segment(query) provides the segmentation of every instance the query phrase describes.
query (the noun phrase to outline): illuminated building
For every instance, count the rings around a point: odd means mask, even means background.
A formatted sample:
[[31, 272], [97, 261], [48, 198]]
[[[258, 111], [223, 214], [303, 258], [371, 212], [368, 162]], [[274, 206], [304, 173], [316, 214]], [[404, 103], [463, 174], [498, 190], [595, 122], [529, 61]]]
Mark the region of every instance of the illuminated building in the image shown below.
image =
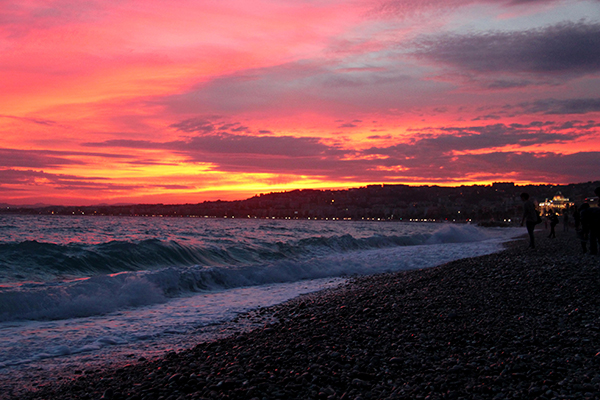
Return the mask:
[[551, 212], [555, 212], [561, 214], [562, 214], [565, 209], [574, 205], [574, 203], [569, 201], [569, 198], [564, 197], [560, 191], [550, 200], [546, 199], [545, 201], [538, 204], [540, 210], [542, 214], [546, 214]]

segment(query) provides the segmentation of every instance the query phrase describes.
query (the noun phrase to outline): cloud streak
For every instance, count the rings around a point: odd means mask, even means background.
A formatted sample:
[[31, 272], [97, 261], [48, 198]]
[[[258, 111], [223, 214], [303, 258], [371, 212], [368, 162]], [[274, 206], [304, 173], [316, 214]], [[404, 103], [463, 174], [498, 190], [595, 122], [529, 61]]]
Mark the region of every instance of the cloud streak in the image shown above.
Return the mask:
[[600, 112], [600, 98], [583, 98], [579, 99], [551, 99], [539, 100], [532, 102], [526, 102], [519, 105], [528, 113], [541, 113], [550, 115], [555, 114], [559, 115], [564, 114], [585, 114], [589, 113]]
[[[534, 79], [545, 79], [559, 77], [563, 79], [570, 79], [584, 75], [598, 74], [600, 70], [600, 31], [600, 23], [579, 23], [569, 22], [532, 30], [505, 32], [489, 32], [466, 34], [443, 34], [424, 38], [416, 42], [415, 55], [429, 61], [476, 74], [487, 74], [491, 73], [512, 75], [525, 74], [529, 75]], [[526, 80], [497, 80], [490, 85], [499, 88], [524, 87], [530, 83]]]
[[81, 157], [98, 157], [112, 159], [125, 159], [130, 157], [128, 156], [106, 153], [94, 153], [84, 152], [62, 151], [40, 150], [23, 150], [8, 148], [0, 148], [0, 167], [47, 168], [74, 165], [84, 165], [87, 163]]
[[[406, 142], [384, 147], [374, 147], [358, 150], [324, 143], [317, 138], [267, 135], [257, 136], [236, 135], [231, 133], [216, 133], [207, 127], [213, 123], [208, 120], [198, 120], [197, 129], [199, 135], [181, 140], [166, 142], [132, 141], [110, 141], [86, 144], [90, 146], [139, 149], [160, 149], [177, 153], [191, 162], [211, 163], [215, 170], [237, 173], [250, 170], [261, 173], [284, 174], [301, 174], [341, 181], [348, 180], [370, 181], [377, 180], [426, 179], [432, 181], [447, 179], [459, 179], [461, 175], [485, 174], [492, 176], [510, 164], [501, 164], [511, 157], [517, 160], [525, 160], [530, 164], [518, 163], [523, 172], [517, 173], [511, 169], [511, 174], [523, 175], [533, 174], [537, 177], [547, 179], [548, 175], [573, 178], [580, 165], [599, 165], [584, 152], [572, 157], [551, 152], [544, 152], [541, 158], [528, 148], [552, 145], [565, 145], [590, 135], [590, 129], [594, 129], [599, 125], [574, 121], [563, 123], [535, 121], [528, 124], [496, 124], [466, 127], [428, 128], [413, 136]], [[570, 174], [550, 163], [545, 163], [545, 159], [568, 160], [577, 166]], [[175, 124], [189, 133], [190, 122]]]

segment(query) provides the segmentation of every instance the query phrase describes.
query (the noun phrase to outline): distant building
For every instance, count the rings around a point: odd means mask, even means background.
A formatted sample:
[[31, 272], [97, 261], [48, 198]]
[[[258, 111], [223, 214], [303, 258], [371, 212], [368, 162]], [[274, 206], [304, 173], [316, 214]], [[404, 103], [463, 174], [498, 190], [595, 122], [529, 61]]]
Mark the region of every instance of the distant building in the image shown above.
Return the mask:
[[562, 213], [565, 209], [574, 205], [569, 199], [564, 197], [560, 191], [551, 200], [547, 199], [543, 202], [540, 202], [538, 206], [542, 214], [545, 214], [553, 212], [558, 213]]

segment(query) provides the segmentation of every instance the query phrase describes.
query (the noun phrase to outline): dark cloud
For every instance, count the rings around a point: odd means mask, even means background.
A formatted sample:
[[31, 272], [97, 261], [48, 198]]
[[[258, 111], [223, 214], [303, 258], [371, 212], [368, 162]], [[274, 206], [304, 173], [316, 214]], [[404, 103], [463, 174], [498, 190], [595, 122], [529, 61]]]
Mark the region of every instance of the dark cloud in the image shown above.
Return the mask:
[[81, 146], [88, 147], [116, 147], [142, 149], [164, 149], [164, 144], [157, 142], [153, 142], [145, 140], [116, 139], [99, 142], [86, 142], [81, 144]]
[[340, 162], [344, 155], [350, 153], [321, 143], [318, 138], [299, 138], [288, 136], [281, 137], [271, 136], [245, 136], [229, 134], [216, 134], [193, 137], [186, 140], [158, 143], [151, 143], [143, 141], [111, 141], [93, 144], [97, 146], [136, 148], [158, 148], [171, 151], [184, 156], [191, 162], [198, 162], [215, 164], [217, 170], [229, 172], [259, 172], [293, 174], [317, 176], [325, 176], [341, 174], [346, 166], [344, 162]]
[[447, 11], [474, 4], [497, 4], [509, 7], [516, 6], [532, 5], [537, 7], [541, 4], [549, 4], [558, 2], [560, 0], [384, 0], [375, 7], [372, 14], [390, 14], [404, 18], [416, 16], [426, 16], [430, 17], [438, 14], [442, 14]]
[[479, 168], [481, 172], [505, 174], [510, 171], [517, 180], [530, 180], [542, 182], [578, 182], [597, 179], [597, 172], [600, 167], [600, 152], [582, 152], [571, 154], [520, 152], [497, 152], [493, 153], [461, 156], [456, 162], [460, 167], [465, 168], [475, 174]]
[[[192, 119], [184, 120], [184, 121], [170, 125], [170, 127], [174, 128], [181, 131], [188, 132], [198, 132], [209, 133], [213, 132], [217, 129], [213, 122], [209, 119], [201, 118], [194, 118]], [[225, 126], [221, 127], [221, 129], [228, 129], [233, 126], [233, 124], [225, 128]]]
[[479, 116], [473, 119], [472, 120], [472, 121], [489, 120], [497, 120], [501, 119], [501, 117], [497, 115], [493, 114], [489, 114], [487, 115]]
[[449, 155], [432, 152], [425, 152], [411, 157], [406, 157], [395, 154], [383, 160], [350, 161], [346, 163], [344, 171], [346, 176], [354, 172], [361, 179], [365, 181], [408, 182], [419, 182], [425, 181], [446, 183], [452, 181], [459, 183], [474, 177], [479, 180], [487, 180], [504, 179], [508, 174], [515, 180], [520, 180], [546, 182], [577, 182], [597, 179], [597, 172], [600, 167], [600, 152], [583, 152], [566, 155], [548, 152], [544, 153], [534, 152], [489, 152], [478, 154]]
[[321, 143], [319, 138], [307, 137], [277, 136], [247, 136], [228, 134], [220, 134], [218, 135], [208, 135], [195, 137], [186, 142], [173, 142], [169, 144], [170, 148], [185, 152], [213, 153], [216, 154], [250, 154], [266, 156], [304, 157], [311, 156], [324, 156], [332, 153], [332, 149]]
[[178, 163], [170, 162], [166, 162], [158, 160], [150, 159], [136, 159], [138, 160], [134, 160], [126, 161], [126, 164], [133, 165], [137, 165], [146, 166], [150, 165], [157, 166], [175, 166], [179, 165]]
[[[301, 175], [316, 177], [342, 179], [346, 176], [358, 176], [365, 175], [365, 168], [368, 164], [363, 163], [359, 161], [345, 161], [338, 157], [273, 157], [269, 158], [250, 155], [239, 155], [235, 157], [228, 156], [221, 154], [217, 154], [210, 157], [210, 161], [218, 165], [218, 170], [230, 172], [243, 173], [251, 172], [256, 173], [286, 174]], [[205, 159], [200, 155], [196, 155], [199, 161]], [[361, 164], [363, 167], [356, 167]]]
[[372, 135], [367, 137], [369, 139], [390, 139], [393, 137], [390, 135]]
[[[337, 127], [342, 129], [351, 128], [355, 128], [359, 126], [359, 124], [363, 122], [363, 121], [359, 119], [355, 119], [349, 122], [342, 123]], [[335, 121], [338, 122], [344, 122], [341, 120], [339, 121]]]
[[[600, 159], [594, 159], [599, 153], [580, 153], [569, 155], [523, 151], [498, 151], [492, 150], [513, 146], [521, 147], [554, 143], [567, 143], [591, 132], [580, 128], [585, 125], [580, 121], [573, 121], [568, 125], [549, 122], [534, 121], [528, 124], [514, 124], [510, 126], [500, 124], [462, 128], [446, 128], [434, 129], [418, 134], [408, 143], [385, 147], [372, 147], [361, 152], [360, 156], [379, 156], [372, 159], [366, 159], [362, 167], [367, 171], [363, 174], [384, 181], [416, 181], [445, 182], [452, 181], [461, 182], [470, 176], [476, 176], [480, 180], [493, 180], [509, 174], [516, 179], [539, 181], [574, 182], [593, 178], [595, 168], [600, 168]], [[563, 130], [569, 126], [568, 132]], [[349, 164], [347, 170], [351, 170]]]
[[35, 179], [39, 177], [45, 177], [46, 174], [40, 171], [36, 171], [28, 170], [25, 171], [13, 169], [0, 169], [0, 186], [5, 185], [20, 184], [33, 183]]
[[0, 148], [0, 167], [5, 167], [10, 168], [14, 167], [19, 168], [54, 168], [69, 165], [84, 165], [87, 163], [81, 160], [81, 157], [97, 157], [115, 159], [123, 159], [130, 158], [130, 156], [121, 155], [106, 153], [91, 153], [85, 152], [63, 151], [39, 150], [22, 150], [6, 148]]
[[406, 158], [428, 155], [434, 157], [455, 152], [479, 150], [504, 147], [509, 145], [518, 146], [543, 145], [553, 143], [564, 143], [572, 141], [588, 133], [586, 130], [574, 132], [559, 132], [561, 126], [554, 126], [550, 128], [542, 129], [535, 126], [508, 126], [504, 124], [496, 124], [492, 125], [467, 127], [453, 127], [441, 128], [436, 131], [443, 133], [424, 133], [415, 135], [409, 144], [400, 144], [385, 148], [373, 148], [366, 150], [366, 154], [375, 154]]
[[191, 137], [184, 140], [165, 142], [154, 142], [139, 140], [109, 140], [104, 142], [86, 143], [85, 146], [104, 147], [119, 147], [141, 149], [158, 149], [169, 150], [188, 155], [193, 159], [200, 158], [205, 161], [210, 159], [209, 155], [220, 154], [229, 156], [236, 155], [272, 156], [291, 157], [310, 157], [330, 155], [338, 150], [321, 143], [319, 138], [309, 137], [275, 136], [266, 135], [252, 136], [238, 135], [226, 133], [218, 133]]
[[240, 123], [235, 122], [237, 123], [228, 123], [223, 125], [219, 127], [220, 130], [225, 131], [235, 128], [238, 125], [240, 125]]
[[[466, 127], [431, 128], [415, 133], [411, 142], [385, 147], [374, 147], [363, 150], [347, 150], [338, 145], [323, 143], [319, 138], [265, 135], [251, 136], [219, 132], [187, 137], [183, 140], [164, 142], [134, 141], [109, 141], [94, 145], [149, 149], [162, 149], [174, 152], [185, 157], [192, 162], [201, 162], [214, 164], [217, 170], [229, 172], [257, 172], [299, 175], [342, 181], [417, 181], [446, 182], [451, 179], [460, 182], [467, 176], [477, 174], [480, 179], [488, 174], [490, 181], [501, 174], [522, 172], [526, 180], [544, 180], [551, 175], [559, 181], [578, 180], [572, 172], [596, 162], [591, 156], [582, 154], [570, 157], [554, 154], [537, 154], [525, 152], [504, 152], [487, 150], [555, 143], [567, 143], [589, 133], [590, 121], [574, 121], [569, 122], [535, 121], [525, 124], [496, 124]], [[573, 168], [561, 168], [559, 162], [572, 162]], [[372, 136], [373, 140], [390, 136]], [[473, 151], [483, 154], [463, 154]]]
[[537, 127], [550, 126], [555, 125], [555, 121], [544, 121], [546, 122], [538, 121], [533, 121], [528, 124], [513, 123], [509, 125], [510, 127], [515, 128], [524, 128]]
[[471, 177], [475, 177], [479, 180], [495, 180], [510, 175], [516, 180], [547, 182], [577, 182], [597, 179], [597, 172], [600, 168], [600, 152], [583, 152], [567, 155], [549, 152], [545, 153], [531, 152], [490, 152], [479, 154], [467, 154], [454, 156], [434, 155], [425, 155], [409, 158], [397, 158], [391, 157], [384, 160], [370, 160], [350, 161], [344, 162], [344, 168], [332, 171], [329, 176], [339, 179], [350, 176], [354, 176], [364, 181], [409, 182], [420, 182], [424, 181], [447, 183], [448, 181], [463, 182]]
[[[477, 73], [528, 73], [540, 75], [580, 76], [586, 74], [594, 74], [600, 72], [600, 23], [564, 23], [539, 29], [515, 32], [497, 32], [465, 34], [449, 34], [424, 38], [417, 43], [416, 54], [426, 59]], [[495, 81], [497, 85], [511, 87], [527, 85], [527, 81]]]
[[487, 88], [492, 89], [506, 89], [523, 88], [529, 86], [535, 85], [539, 85], [539, 83], [531, 80], [524, 80], [502, 79], [496, 79], [487, 84]]
[[[62, 174], [54, 174], [36, 170], [0, 169], [0, 190], [4, 191], [17, 189], [22, 193], [26, 193], [39, 187], [41, 183], [46, 187], [58, 191], [86, 191], [93, 195], [97, 194], [104, 191], [114, 193], [119, 191], [129, 193], [132, 191], [146, 188], [149, 186], [141, 185], [119, 184], [111, 183], [109, 178], [101, 177], [90, 177]], [[162, 187], [166, 185], [156, 185], [156, 187]]]
[[98, 183], [92, 181], [108, 181], [108, 178], [98, 177], [81, 177], [73, 175], [47, 173], [43, 171], [30, 170], [22, 170], [10, 168], [6, 169], [0, 169], [0, 185], [23, 184], [35, 184], [36, 179], [42, 179], [46, 182], [52, 185], [67, 186], [74, 184], [81, 186], [97, 185]]
[[[197, 132], [199, 135], [185, 137], [180, 140], [165, 142], [155, 142], [144, 140], [109, 140], [102, 142], [94, 142], [84, 143], [83, 146], [94, 147], [117, 147], [139, 149], [158, 149], [167, 150], [187, 155], [191, 160], [209, 162], [217, 155], [226, 155], [227, 157], [247, 155], [265, 157], [323, 157], [341, 153], [338, 147], [322, 144], [320, 138], [310, 137], [278, 136], [274, 135], [268, 130], [261, 130], [259, 135], [242, 135], [235, 132], [247, 132], [251, 129], [238, 123], [230, 123], [214, 120], [221, 117], [192, 118], [169, 126], [187, 133]], [[229, 132], [225, 132], [223, 128], [227, 128]], [[220, 129], [214, 129], [218, 125]]]
[[205, 134], [209, 134], [219, 132], [227, 132], [227, 131], [235, 133], [240, 132], [250, 132], [250, 128], [242, 125], [238, 122], [228, 123], [223, 123], [220, 116], [213, 116], [211, 117], [201, 117], [188, 119], [171, 125], [168, 127], [174, 128], [180, 131], [191, 133], [192, 132], [196, 132]]
[[[232, 172], [260, 172], [320, 175], [322, 171], [334, 171], [345, 167], [338, 161], [351, 151], [342, 150], [338, 145], [329, 145], [322, 143], [320, 138], [312, 137], [277, 136], [271, 134], [247, 135], [236, 134], [237, 128], [251, 129], [236, 123], [232, 124], [215, 121], [211, 118], [195, 118], [171, 125], [185, 133], [198, 132], [197, 136], [188, 136], [180, 140], [165, 142], [154, 142], [142, 140], [110, 140], [102, 142], [87, 143], [83, 145], [94, 147], [116, 147], [136, 149], [160, 149], [173, 152], [186, 157], [188, 161], [214, 164], [218, 170]], [[221, 129], [213, 130], [213, 126], [227, 127], [230, 132], [225, 132]], [[261, 132], [271, 132], [265, 129]]]
[[557, 114], [583, 114], [591, 112], [600, 112], [600, 98], [581, 98], [579, 99], [564, 99], [566, 100], [552, 99], [539, 100], [532, 102], [520, 103], [519, 106], [523, 108], [525, 112], [530, 113]]
[[23, 150], [0, 148], [0, 167], [11, 167], [36, 168], [57, 167], [63, 165], [81, 165], [85, 163], [80, 161], [67, 158], [62, 156], [63, 152]]

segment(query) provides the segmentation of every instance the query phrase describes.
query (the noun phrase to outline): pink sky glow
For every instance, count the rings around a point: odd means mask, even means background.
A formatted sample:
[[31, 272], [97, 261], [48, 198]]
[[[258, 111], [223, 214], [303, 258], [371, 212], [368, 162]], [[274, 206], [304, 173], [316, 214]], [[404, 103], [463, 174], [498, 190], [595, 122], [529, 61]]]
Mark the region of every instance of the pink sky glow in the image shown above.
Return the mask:
[[283, 0], [231, 1], [0, 1], [0, 203], [19, 204], [39, 203], [79, 205], [132, 202], [195, 203], [206, 200], [246, 198], [258, 193], [306, 188], [346, 188], [378, 183], [458, 185], [510, 180], [519, 183], [573, 183], [600, 179], [600, 1], [516, 0], [334, 0], [312, 1]]

